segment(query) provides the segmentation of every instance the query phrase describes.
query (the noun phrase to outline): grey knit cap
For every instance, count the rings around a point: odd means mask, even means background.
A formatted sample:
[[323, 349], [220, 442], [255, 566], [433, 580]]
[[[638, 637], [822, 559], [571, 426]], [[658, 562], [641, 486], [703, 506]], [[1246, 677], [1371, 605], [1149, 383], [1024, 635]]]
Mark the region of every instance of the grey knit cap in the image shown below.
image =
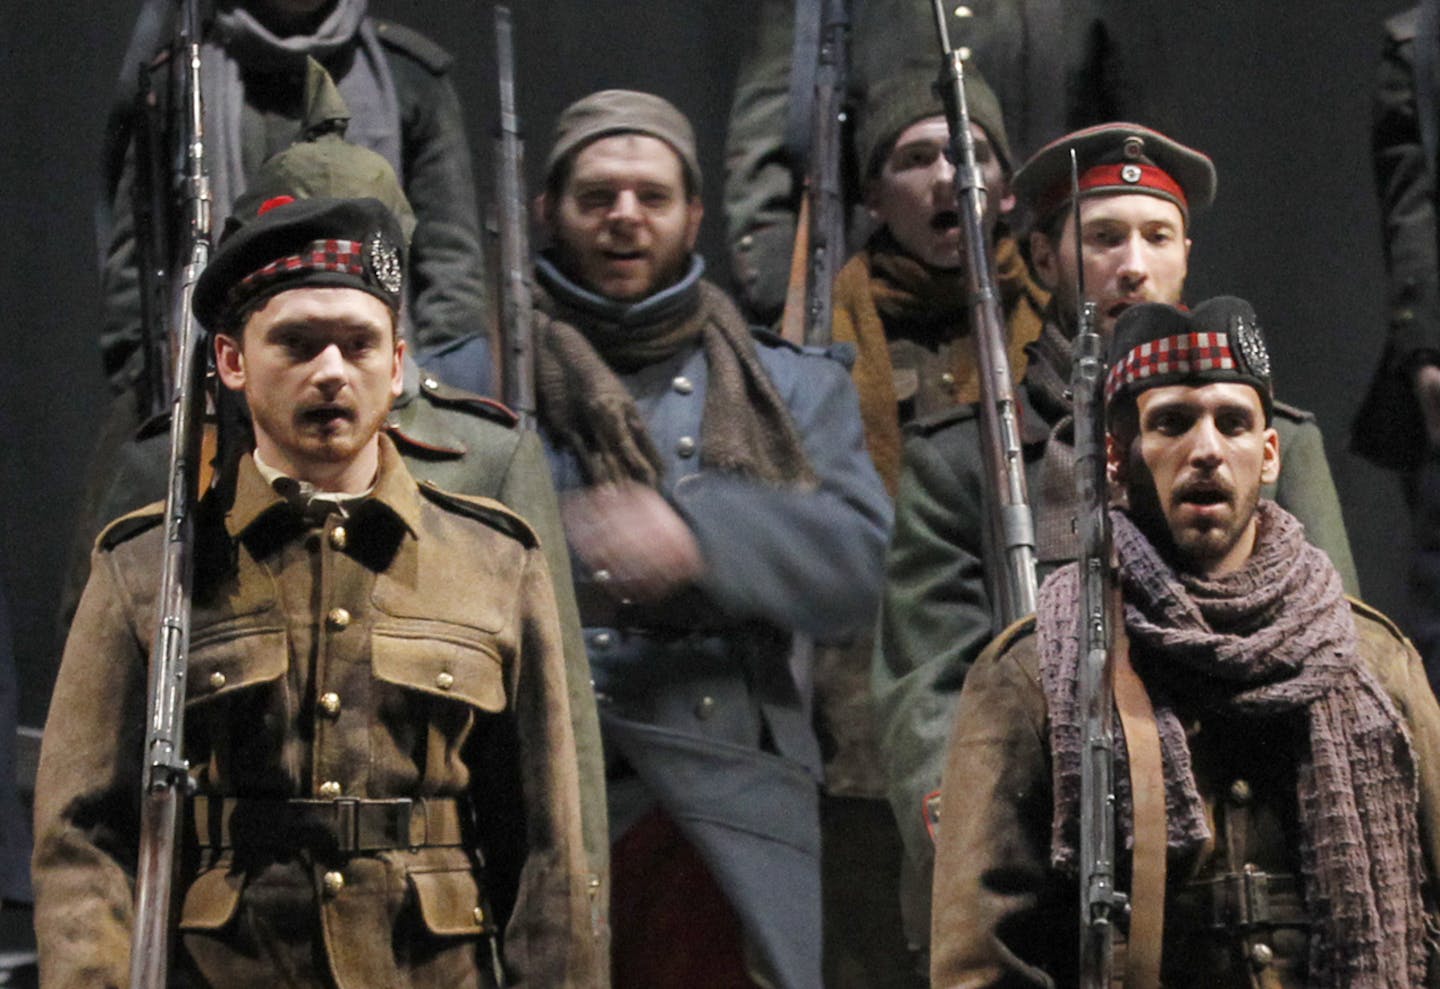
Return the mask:
[[602, 90], [574, 102], [562, 112], [556, 123], [553, 145], [545, 163], [546, 184], [550, 182], [557, 167], [571, 155], [587, 144], [602, 137], [625, 133], [636, 133], [651, 136], [665, 142], [677, 153], [687, 173], [693, 195], [701, 193], [701, 177], [693, 129], [687, 118], [672, 104], [659, 96], [630, 90]]
[[[859, 109], [855, 144], [862, 176], [869, 179], [877, 174], [899, 135], [910, 125], [925, 118], [945, 115], [944, 105], [935, 87], [937, 73], [933, 62], [914, 62], [877, 81], [869, 87]], [[1013, 161], [999, 101], [989, 85], [971, 63], [966, 62], [964, 76], [967, 107], [971, 121], [983, 129], [1000, 158], [1005, 172], [1009, 173]]]

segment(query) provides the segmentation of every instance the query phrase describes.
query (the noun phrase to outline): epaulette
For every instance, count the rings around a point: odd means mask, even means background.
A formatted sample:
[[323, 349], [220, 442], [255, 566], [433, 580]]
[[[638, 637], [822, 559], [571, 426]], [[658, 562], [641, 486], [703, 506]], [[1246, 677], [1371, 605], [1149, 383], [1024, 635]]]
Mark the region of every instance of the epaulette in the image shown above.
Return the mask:
[[907, 435], [922, 436], [929, 436], [952, 424], [976, 418], [980, 407], [977, 403], [967, 403], [949, 407], [916, 418], [905, 425], [904, 431]]
[[420, 490], [429, 500], [445, 509], [481, 522], [519, 542], [529, 550], [539, 546], [538, 537], [528, 523], [497, 501], [481, 497], [457, 494], [440, 488], [431, 481], [420, 481]]
[[1408, 637], [1391, 618], [1379, 610], [1355, 597], [1346, 594], [1346, 599], [1354, 613], [1372, 620], [1381, 625], [1398, 640], [1409, 642]]
[[1420, 15], [1420, 7], [1417, 5], [1393, 16], [1385, 20], [1384, 25], [1386, 31], [1394, 42], [1401, 43], [1414, 40], [1418, 34]]
[[422, 374], [420, 384], [422, 394], [436, 405], [470, 412], [509, 427], [515, 427], [519, 421], [518, 415], [503, 403], [444, 383], [431, 374]]
[[1301, 423], [1315, 421], [1316, 417], [1313, 413], [1292, 405], [1276, 400], [1273, 404], [1274, 413], [1290, 420]]
[[412, 57], [434, 74], [439, 75], [446, 73], [453, 63], [453, 56], [441, 46], [416, 30], [400, 24], [376, 18], [374, 22], [377, 35], [381, 42]]
[[855, 358], [855, 347], [847, 342], [833, 343], [822, 346], [797, 344], [768, 328], [761, 326], [751, 326], [751, 334], [758, 344], [776, 349], [785, 349], [796, 353], [835, 360], [848, 370], [853, 366]]
[[96, 539], [97, 548], [108, 551], [148, 530], [162, 523], [164, 516], [164, 502], [155, 502], [115, 519], [104, 528]]

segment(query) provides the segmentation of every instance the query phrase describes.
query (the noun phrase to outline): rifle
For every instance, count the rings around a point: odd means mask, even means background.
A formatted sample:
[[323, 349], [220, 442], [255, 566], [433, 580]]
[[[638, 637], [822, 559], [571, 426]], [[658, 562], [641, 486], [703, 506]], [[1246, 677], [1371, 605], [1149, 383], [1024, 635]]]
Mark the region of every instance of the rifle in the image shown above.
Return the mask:
[[497, 142], [497, 187], [499, 216], [500, 291], [502, 303], [501, 338], [504, 346], [503, 373], [503, 400], [518, 415], [521, 427], [534, 430], [537, 408], [534, 377], [533, 294], [529, 276], [530, 255], [523, 173], [523, 145], [515, 103], [515, 71], [511, 11], [503, 3], [494, 8], [499, 86], [500, 121]]
[[965, 92], [962, 59], [950, 43], [943, 0], [931, 0], [944, 61], [938, 86], [945, 108], [951, 138], [947, 153], [955, 167], [955, 186], [971, 301], [971, 326], [980, 374], [980, 441], [986, 485], [995, 508], [989, 523], [990, 558], [1000, 561], [999, 572], [989, 574], [1002, 627], [1034, 611], [1036, 598], [1035, 539], [1029, 504], [1015, 399], [1006, 347], [1006, 326], [1001, 309], [992, 253], [984, 230], [985, 186], [976, 159]]
[[[787, 298], [782, 333], [783, 337], [814, 346], [828, 345], [832, 336], [833, 286], [845, 257], [846, 237], [844, 191], [841, 165], [849, 54], [849, 15], [846, 0], [813, 0], [822, 7], [811, 106], [808, 149], [804, 158], [805, 174], [792, 264], [791, 293]], [[803, 278], [803, 297], [796, 291], [798, 278]]]
[[1113, 729], [1114, 690], [1112, 656], [1113, 623], [1120, 616], [1111, 614], [1112, 589], [1111, 536], [1108, 510], [1103, 393], [1104, 373], [1103, 344], [1096, 326], [1096, 305], [1085, 298], [1077, 164], [1073, 148], [1071, 152], [1073, 223], [1076, 243], [1078, 324], [1072, 380], [1080, 583], [1078, 701], [1082, 717], [1080, 832], [1081, 961], [1079, 985], [1085, 989], [1107, 989], [1111, 986], [1114, 920], [1126, 910], [1127, 896], [1115, 890], [1114, 750]]
[[195, 321], [192, 304], [194, 286], [210, 257], [211, 197], [204, 161], [204, 138], [200, 70], [200, 18], [197, 0], [182, 0], [178, 48], [182, 55], [184, 169], [181, 183], [188, 254], [168, 329], [174, 344], [175, 365], [171, 395], [170, 467], [164, 518], [165, 545], [157, 603], [156, 631], [149, 662], [149, 695], [131, 959], [130, 984], [137, 989], [165, 989], [168, 974], [170, 905], [182, 800], [192, 785], [182, 750], [185, 688], [194, 564], [194, 514], [198, 498], [199, 452], [205, 405], [204, 381], [207, 367], [204, 332]]

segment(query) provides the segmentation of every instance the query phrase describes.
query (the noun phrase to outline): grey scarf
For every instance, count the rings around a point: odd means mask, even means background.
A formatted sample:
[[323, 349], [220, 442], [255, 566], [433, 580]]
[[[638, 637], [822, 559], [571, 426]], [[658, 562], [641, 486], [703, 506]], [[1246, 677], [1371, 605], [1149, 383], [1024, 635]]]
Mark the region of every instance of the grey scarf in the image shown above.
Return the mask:
[[[1244, 568], [1213, 580], [1175, 572], [1124, 513], [1112, 512], [1126, 618], [1137, 669], [1154, 703], [1164, 761], [1168, 844], [1172, 852], [1194, 851], [1210, 837], [1175, 697], [1242, 719], [1293, 719], [1309, 743], [1295, 754], [1297, 807], [1301, 824], [1301, 862], [1307, 908], [1314, 920], [1308, 979], [1314, 987], [1396, 987], [1420, 984], [1426, 964], [1420, 882], [1424, 869], [1418, 834], [1418, 792], [1414, 756], [1404, 724], [1390, 699], [1358, 654], [1353, 619], [1336, 571], [1323, 552], [1305, 542], [1302, 525], [1272, 502], [1261, 501], [1256, 549]], [[1049, 710], [1054, 779], [1052, 864], [1073, 872], [1077, 851], [1081, 730], [1076, 691], [1078, 572], [1073, 564], [1053, 574], [1041, 589], [1037, 619], [1043, 684]], [[1132, 805], [1123, 739], [1117, 738], [1117, 828], [1129, 843]]]
[[338, 0], [335, 7], [313, 34], [281, 37], [274, 34], [245, 9], [235, 6], [219, 9], [202, 51], [207, 159], [216, 213], [216, 231], [221, 229], [233, 203], [246, 189], [244, 117], [245, 91], [241, 73], [288, 74], [297, 78], [297, 90], [303, 83], [307, 55], [327, 66], [353, 115], [346, 139], [377, 152], [391, 164], [403, 186], [400, 111], [395, 85], [372, 21], [366, 17], [366, 0]]

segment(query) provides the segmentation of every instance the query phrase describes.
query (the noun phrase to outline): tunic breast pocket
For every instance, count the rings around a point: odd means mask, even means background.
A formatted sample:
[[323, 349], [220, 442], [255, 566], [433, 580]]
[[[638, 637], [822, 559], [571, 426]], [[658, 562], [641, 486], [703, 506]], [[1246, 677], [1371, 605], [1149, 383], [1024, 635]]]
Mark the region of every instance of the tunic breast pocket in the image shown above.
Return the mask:
[[447, 793], [469, 775], [461, 764], [461, 749], [477, 725], [504, 712], [508, 708], [503, 665], [498, 647], [468, 628], [442, 629], [429, 622], [423, 630], [394, 625], [377, 627], [372, 636], [372, 668], [375, 679], [392, 687], [380, 703], [381, 724], [371, 743], [383, 745], [398, 744], [401, 752], [423, 753], [423, 779]]
[[289, 666], [289, 643], [284, 627], [221, 625], [198, 631], [191, 639], [187, 667], [185, 752], [191, 763], [201, 770], [204, 784], [237, 790], [257, 778], [265, 779], [276, 763], [278, 747], [287, 730], [285, 676]]

